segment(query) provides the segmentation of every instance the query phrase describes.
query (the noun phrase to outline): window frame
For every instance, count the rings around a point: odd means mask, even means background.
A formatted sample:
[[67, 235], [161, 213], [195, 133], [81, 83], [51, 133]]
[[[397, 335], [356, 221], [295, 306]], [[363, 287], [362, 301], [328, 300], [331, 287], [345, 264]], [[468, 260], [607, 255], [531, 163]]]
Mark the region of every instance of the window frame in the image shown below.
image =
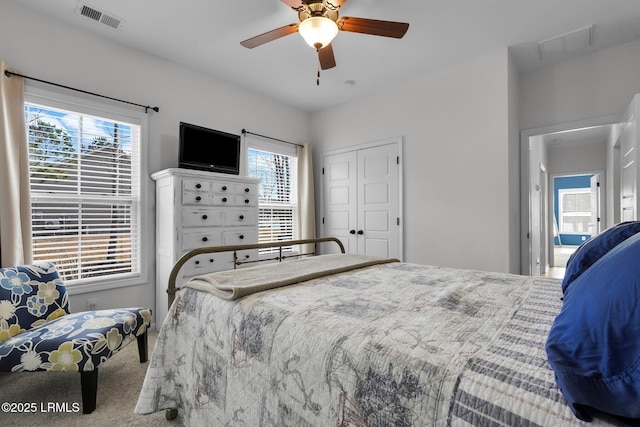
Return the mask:
[[[564, 231], [564, 219], [565, 213], [563, 208], [564, 204], [564, 197], [568, 195], [579, 194], [591, 194], [591, 189], [587, 187], [581, 187], [579, 188], [566, 188], [558, 190], [558, 226], [560, 234], [575, 235], [580, 235], [591, 234], [588, 230], [583, 232], [577, 231]], [[588, 212], [587, 211], [576, 211], [574, 212], [566, 212], [566, 214], [573, 214], [573, 216], [582, 216], [587, 217], [591, 220], [591, 211], [589, 211], [587, 215], [577, 215], [581, 213], [583, 214]]]
[[[293, 227], [292, 240], [299, 238], [300, 229], [299, 220], [299, 195], [297, 194], [298, 188], [298, 151], [296, 145], [288, 143], [273, 141], [267, 141], [260, 139], [245, 136], [245, 148], [246, 146], [245, 157], [247, 159], [246, 166], [247, 176], [254, 177], [249, 174], [250, 166], [248, 161], [249, 157], [249, 151], [254, 150], [266, 152], [274, 154], [289, 156], [295, 158], [296, 164], [294, 169], [294, 173], [291, 177], [294, 182], [292, 186], [292, 191], [296, 192], [295, 197], [295, 203], [292, 207], [293, 217]], [[289, 254], [297, 253], [297, 247], [289, 247], [289, 251], [285, 246], [281, 249]], [[259, 254], [263, 257], [267, 257], [272, 253], [269, 251], [263, 251]], [[260, 197], [258, 197], [258, 213], [261, 208], [260, 201]], [[264, 207], [265, 209], [274, 208], [274, 206], [270, 205]], [[259, 219], [261, 215], [258, 215], [258, 230], [260, 227]]]
[[64, 282], [70, 295], [79, 294], [144, 284], [148, 283], [150, 263], [149, 255], [150, 239], [151, 234], [149, 221], [145, 221], [149, 216], [149, 180], [147, 151], [148, 147], [148, 117], [146, 113], [130, 107], [126, 107], [122, 104], [107, 100], [98, 102], [94, 99], [84, 95], [73, 95], [63, 91], [46, 89], [37, 85], [25, 84], [25, 103], [39, 104], [45, 107], [57, 108], [116, 121], [131, 123], [140, 126], [139, 164], [140, 178], [139, 186], [140, 190], [139, 199], [140, 218], [139, 235], [139, 273], [131, 273], [124, 277], [116, 277], [100, 276]]

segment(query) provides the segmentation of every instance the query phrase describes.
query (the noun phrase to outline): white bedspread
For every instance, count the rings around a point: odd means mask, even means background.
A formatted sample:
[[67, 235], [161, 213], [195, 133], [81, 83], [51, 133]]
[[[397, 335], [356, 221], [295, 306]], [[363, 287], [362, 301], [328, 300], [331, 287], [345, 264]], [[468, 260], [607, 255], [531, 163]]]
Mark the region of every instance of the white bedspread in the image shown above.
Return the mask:
[[[185, 424], [192, 426], [441, 426], [449, 425], [520, 426], [585, 425], [575, 419], [554, 383], [553, 373], [547, 362], [544, 347], [547, 332], [560, 307], [560, 282], [555, 280], [399, 263], [389, 263], [312, 280], [301, 286], [288, 286], [257, 293], [228, 302], [208, 293], [186, 288], [179, 292], [159, 335], [135, 412], [145, 414], [168, 408], [184, 410]], [[598, 418], [590, 426], [604, 425]]]

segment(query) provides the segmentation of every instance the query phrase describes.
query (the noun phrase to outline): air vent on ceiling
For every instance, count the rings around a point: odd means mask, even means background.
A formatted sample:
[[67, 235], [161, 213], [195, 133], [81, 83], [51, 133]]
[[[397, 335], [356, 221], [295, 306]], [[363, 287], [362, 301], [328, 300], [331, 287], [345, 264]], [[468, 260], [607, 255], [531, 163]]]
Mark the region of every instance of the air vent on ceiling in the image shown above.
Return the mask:
[[123, 20], [111, 14], [108, 14], [93, 7], [83, 3], [79, 2], [77, 7], [76, 12], [82, 16], [86, 17], [95, 21], [103, 24], [115, 29], [120, 29], [123, 23]]
[[540, 58], [544, 60], [571, 52], [583, 50], [589, 47], [593, 44], [593, 24], [579, 29], [538, 42], [538, 46]]

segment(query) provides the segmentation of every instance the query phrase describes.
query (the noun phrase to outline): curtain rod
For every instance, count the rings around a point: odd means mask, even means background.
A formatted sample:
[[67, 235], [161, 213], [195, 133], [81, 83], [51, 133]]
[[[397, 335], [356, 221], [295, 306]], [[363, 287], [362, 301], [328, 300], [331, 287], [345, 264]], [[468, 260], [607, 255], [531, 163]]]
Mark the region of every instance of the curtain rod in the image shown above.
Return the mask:
[[264, 138], [273, 140], [293, 145], [304, 148], [304, 145], [290, 142], [275, 138], [255, 133], [242, 129], [242, 134], [246, 136], [246, 134], [249, 134], [257, 136]]
[[144, 108], [147, 114], [149, 109], [159, 113], [159, 109], [156, 105], [156, 107], [147, 106], [103, 95], [67, 86], [36, 78], [28, 76], [5, 70], [4, 74], [8, 77], [14, 76], [32, 80], [51, 85], [91, 95], [108, 99], [115, 101], [132, 105]]

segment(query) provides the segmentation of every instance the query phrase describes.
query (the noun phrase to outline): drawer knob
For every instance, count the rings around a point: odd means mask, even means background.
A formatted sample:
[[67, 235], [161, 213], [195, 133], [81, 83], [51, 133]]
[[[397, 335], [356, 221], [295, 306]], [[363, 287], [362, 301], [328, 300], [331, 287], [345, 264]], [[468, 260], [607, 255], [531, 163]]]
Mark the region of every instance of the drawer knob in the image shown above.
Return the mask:
[[197, 201], [201, 201], [201, 196], [198, 196], [194, 199]]
[[247, 193], [251, 190], [249, 188], [245, 188], [244, 192], [245, 191]]
[[239, 218], [240, 220], [244, 220], [244, 215], [240, 215]]
[[221, 189], [223, 190], [221, 191], [226, 191], [227, 190], [227, 186], [223, 186]]
[[249, 199], [245, 199], [245, 203], [247, 204], [251, 201]]
[[212, 263], [214, 262], [214, 259], [210, 258], [212, 259], [209, 259], [209, 262]]
[[206, 215], [202, 215], [202, 219], [205, 220], [209, 217]]
[[227, 202], [227, 198], [226, 197], [222, 199], [223, 200], [221, 201], [226, 203]]
[[244, 235], [239, 235], [239, 239], [241, 240], [244, 239]]
[[197, 265], [201, 262], [198, 260], [196, 260], [195, 263]]
[[202, 241], [207, 242], [208, 240], [208, 236], [207, 238], [206, 236], [202, 238]]
[[198, 189], [200, 189], [202, 187], [200, 183], [198, 183], [194, 186]]
[[250, 257], [250, 255], [245, 255], [245, 259], [249, 259]]

